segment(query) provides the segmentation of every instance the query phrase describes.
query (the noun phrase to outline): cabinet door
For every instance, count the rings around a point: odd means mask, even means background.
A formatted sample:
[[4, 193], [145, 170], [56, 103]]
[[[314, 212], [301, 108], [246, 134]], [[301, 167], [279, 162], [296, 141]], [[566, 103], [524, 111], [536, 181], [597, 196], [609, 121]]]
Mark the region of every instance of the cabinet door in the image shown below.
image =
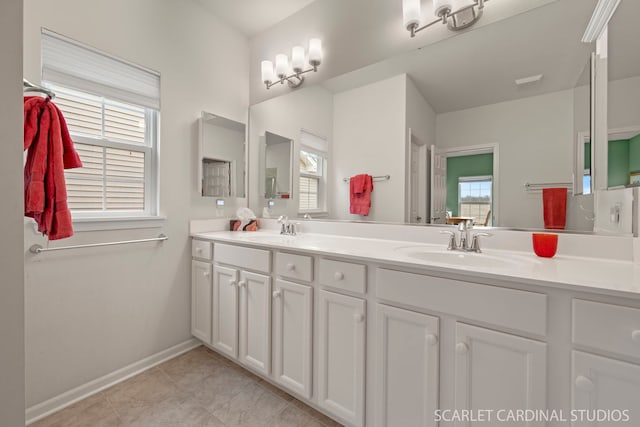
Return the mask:
[[237, 287], [238, 271], [234, 269], [223, 267], [216, 265], [214, 269], [213, 292], [213, 308], [212, 312], [213, 316], [212, 327], [212, 346], [230, 357], [237, 358], [238, 346], [238, 292]]
[[212, 267], [209, 263], [198, 261], [192, 261], [191, 316], [191, 331], [192, 335], [208, 344], [212, 343], [211, 342], [212, 285], [211, 274]]
[[434, 419], [434, 412], [437, 408], [438, 400], [439, 344], [438, 346], [439, 318], [380, 304], [377, 307], [377, 345], [378, 353], [377, 384], [377, 414], [380, 425], [392, 427], [399, 426], [438, 426]]
[[[575, 427], [588, 426], [617, 426], [629, 424], [637, 426], [640, 421], [640, 365], [638, 365], [576, 351], [573, 351], [573, 377], [574, 385], [572, 395], [574, 414], [579, 418], [582, 410], [587, 410], [592, 418], [595, 411], [600, 410], [611, 410], [609, 418], [601, 421], [590, 420], [585, 417], [576, 420], [571, 424]], [[616, 421], [615, 417], [620, 415], [614, 415], [616, 410], [628, 410], [629, 423]]]
[[364, 300], [325, 291], [320, 291], [319, 304], [319, 379], [319, 391], [318, 404], [324, 409], [342, 419], [351, 425], [360, 426], [364, 425], [364, 379], [365, 357], [365, 324], [366, 316]]
[[243, 363], [266, 375], [270, 373], [271, 360], [271, 277], [242, 271], [238, 285], [240, 294], [239, 317], [239, 360]]
[[274, 373], [275, 381], [284, 387], [301, 396], [307, 398], [311, 398], [312, 372], [312, 287], [305, 285], [297, 284], [281, 280], [276, 280], [273, 295], [274, 324], [273, 329], [274, 363]]
[[[452, 357], [455, 350], [455, 408], [475, 411], [486, 409], [514, 411], [519, 409], [542, 410], [546, 409], [546, 344], [537, 341], [464, 324], [458, 323], [456, 327], [456, 347], [449, 353]], [[462, 421], [457, 426], [471, 426], [470, 422]], [[532, 422], [527, 426], [536, 426], [545, 424]], [[504, 422], [505, 427], [520, 424]]]

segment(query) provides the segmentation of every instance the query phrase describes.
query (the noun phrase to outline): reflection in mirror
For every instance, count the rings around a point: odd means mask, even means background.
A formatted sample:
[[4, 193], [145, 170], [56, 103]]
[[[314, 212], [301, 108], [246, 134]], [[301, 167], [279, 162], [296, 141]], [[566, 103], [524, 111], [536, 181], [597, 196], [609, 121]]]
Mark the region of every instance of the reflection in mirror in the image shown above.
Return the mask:
[[621, 2], [609, 24], [608, 73], [608, 115], [607, 188], [623, 187], [631, 185], [637, 185], [637, 175], [640, 171], [640, 53], [637, 43], [640, 38], [640, 27], [637, 23], [637, 18], [640, 14], [640, 2]]
[[265, 161], [264, 165], [265, 189], [265, 199], [292, 199], [292, 146], [293, 140], [267, 131], [264, 138], [265, 142]]
[[203, 112], [199, 122], [200, 133], [199, 138], [199, 175], [200, 195], [207, 197], [236, 197], [241, 198], [245, 197], [245, 147], [246, 133], [245, 124], [209, 113]]
[[[286, 122], [296, 139], [301, 128], [314, 128], [306, 124], [312, 117], [331, 126], [321, 134], [330, 135], [329, 165], [326, 183], [327, 213], [332, 219], [422, 223], [452, 223], [468, 216], [478, 225], [524, 228], [544, 228], [542, 188], [559, 187], [568, 188], [566, 230], [590, 231], [594, 228], [592, 195], [573, 194], [577, 132], [589, 134], [590, 96], [588, 72], [585, 81], [581, 76], [595, 46], [580, 42], [596, 1], [557, 1], [479, 28], [331, 79], [318, 86], [309, 86], [251, 106], [251, 122], [263, 129], [276, 128]], [[350, 214], [350, 186], [343, 180], [359, 174], [378, 176], [391, 175], [391, 180], [374, 182], [369, 216]], [[298, 204], [287, 204], [281, 212], [293, 217], [300, 213]], [[262, 212], [264, 200], [251, 199], [251, 208]], [[252, 136], [250, 142], [254, 146], [259, 139]]]

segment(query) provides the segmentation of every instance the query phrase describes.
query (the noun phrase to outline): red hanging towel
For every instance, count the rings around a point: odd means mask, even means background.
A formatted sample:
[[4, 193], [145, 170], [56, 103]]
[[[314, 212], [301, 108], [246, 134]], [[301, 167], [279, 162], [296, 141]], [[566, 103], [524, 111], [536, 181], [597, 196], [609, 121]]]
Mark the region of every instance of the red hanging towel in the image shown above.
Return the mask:
[[545, 229], [565, 229], [566, 223], [567, 188], [543, 188], [543, 195], [544, 225]]
[[73, 235], [71, 215], [67, 205], [67, 196], [64, 175], [64, 169], [83, 167], [81, 161], [75, 150], [64, 118], [58, 108], [48, 99], [35, 96], [24, 98], [24, 150], [29, 149], [24, 169], [25, 201], [25, 216], [34, 218], [38, 226], [38, 230], [48, 236], [50, 240], [62, 239]]
[[361, 174], [350, 178], [350, 213], [367, 216], [369, 213], [371, 205], [371, 193], [373, 190], [373, 180], [371, 176], [366, 174]]

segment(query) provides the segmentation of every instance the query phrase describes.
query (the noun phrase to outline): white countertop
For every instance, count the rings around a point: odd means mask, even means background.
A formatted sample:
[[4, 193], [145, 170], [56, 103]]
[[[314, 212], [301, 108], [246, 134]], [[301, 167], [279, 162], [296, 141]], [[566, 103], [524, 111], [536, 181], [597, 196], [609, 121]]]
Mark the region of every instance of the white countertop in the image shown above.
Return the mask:
[[[282, 236], [272, 231], [244, 232], [219, 231], [191, 233], [194, 238], [324, 255], [338, 256], [395, 266], [420, 268], [465, 278], [469, 280], [505, 280], [528, 284], [562, 288], [608, 295], [640, 299], [640, 265], [627, 261], [617, 261], [559, 255], [550, 259], [537, 257], [533, 252], [486, 250], [481, 254], [472, 254], [460, 252], [447, 252], [445, 245], [421, 244], [416, 242], [306, 233], [298, 236]], [[452, 256], [467, 257], [460, 265], [441, 260]]]

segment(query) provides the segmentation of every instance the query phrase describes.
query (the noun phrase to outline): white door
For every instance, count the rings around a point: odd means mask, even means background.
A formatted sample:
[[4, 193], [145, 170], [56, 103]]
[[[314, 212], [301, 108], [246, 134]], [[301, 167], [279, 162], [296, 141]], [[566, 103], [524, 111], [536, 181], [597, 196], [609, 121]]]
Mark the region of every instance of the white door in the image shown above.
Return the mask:
[[276, 280], [273, 293], [273, 328], [274, 364], [273, 368], [275, 381], [284, 387], [301, 396], [307, 398], [311, 397], [312, 383], [312, 287], [281, 280]]
[[270, 374], [271, 361], [271, 277], [242, 271], [240, 275], [240, 279], [238, 283], [239, 291], [239, 360], [243, 363], [266, 375]]
[[365, 336], [365, 324], [366, 316], [364, 300], [326, 291], [319, 291], [319, 323], [318, 332], [319, 336], [318, 399], [318, 405], [353, 426], [364, 426], [364, 400]]
[[[466, 409], [475, 412], [485, 409], [493, 409], [495, 414], [501, 410], [546, 410], [546, 344], [526, 338], [460, 323], [456, 324], [456, 347], [449, 354], [453, 355], [455, 350], [455, 408], [462, 410]], [[505, 421], [499, 425], [507, 427], [523, 426], [522, 423]], [[529, 427], [546, 425], [542, 422], [538, 423], [532, 422], [525, 425]], [[459, 422], [457, 426], [471, 426], [471, 422]]]
[[446, 157], [441, 150], [432, 144], [430, 154], [430, 223], [435, 224], [446, 224]]
[[434, 418], [434, 412], [438, 407], [439, 336], [439, 318], [380, 304], [377, 307], [377, 347], [378, 351], [377, 384], [377, 413], [379, 425], [391, 427], [402, 426], [425, 427], [434, 427], [438, 425]]
[[[640, 365], [633, 364], [581, 352], [573, 351], [573, 380], [572, 405], [574, 410], [587, 410], [592, 413], [598, 410], [611, 411], [609, 420], [596, 421], [584, 418], [575, 421], [572, 425], [576, 427], [587, 426], [595, 427], [629, 425], [638, 425], [640, 421]], [[628, 410], [627, 415], [631, 421], [627, 423], [615, 420], [614, 410]]]
[[214, 270], [213, 290], [212, 331], [212, 346], [230, 357], [237, 358], [238, 354], [238, 290], [237, 286], [238, 274], [238, 270], [215, 265]]
[[212, 283], [211, 273], [212, 267], [210, 263], [199, 261], [192, 261], [192, 278], [191, 301], [192, 305], [191, 316], [191, 331], [192, 335], [210, 345], [211, 341]]

